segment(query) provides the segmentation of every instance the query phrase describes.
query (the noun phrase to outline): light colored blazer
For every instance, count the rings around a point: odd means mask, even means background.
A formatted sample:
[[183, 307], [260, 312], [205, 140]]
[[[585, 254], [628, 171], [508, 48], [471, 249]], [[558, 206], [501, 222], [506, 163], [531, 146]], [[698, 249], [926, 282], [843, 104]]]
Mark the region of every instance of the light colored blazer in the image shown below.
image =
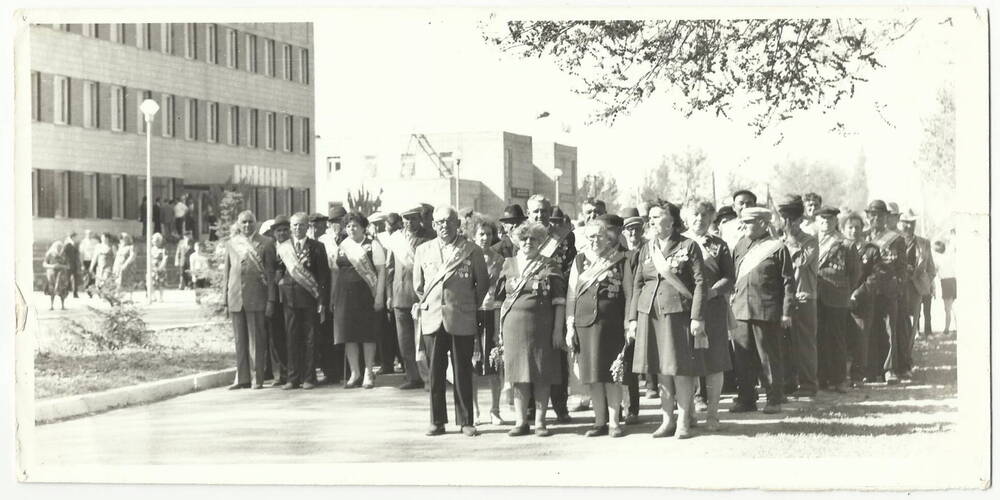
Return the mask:
[[224, 266], [224, 277], [226, 305], [229, 312], [239, 312], [243, 310], [250, 312], [265, 312], [267, 301], [275, 299], [275, 291], [272, 287], [276, 266], [276, 251], [273, 239], [255, 233], [251, 238], [251, 243], [261, 258], [263, 266], [263, 273], [252, 264], [241, 259], [232, 247], [231, 242], [227, 241]]
[[420, 314], [420, 327], [425, 335], [433, 334], [443, 326], [448, 333], [458, 336], [471, 336], [477, 332], [476, 313], [488, 291], [490, 280], [482, 251], [475, 245], [460, 236], [455, 244], [461, 243], [471, 248], [471, 253], [462, 262], [448, 279], [428, 290], [426, 289], [444, 267], [445, 244], [439, 238], [428, 241], [418, 246], [414, 255], [413, 272], [413, 287], [419, 300]]

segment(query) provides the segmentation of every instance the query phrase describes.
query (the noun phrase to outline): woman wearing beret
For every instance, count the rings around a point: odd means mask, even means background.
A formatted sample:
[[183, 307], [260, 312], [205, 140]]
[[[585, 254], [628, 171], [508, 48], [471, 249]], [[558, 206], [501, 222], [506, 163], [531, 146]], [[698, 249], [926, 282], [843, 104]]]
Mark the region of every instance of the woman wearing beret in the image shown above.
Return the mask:
[[624, 433], [619, 423], [619, 409], [622, 402], [622, 386], [613, 380], [611, 370], [616, 358], [625, 346], [625, 286], [631, 286], [631, 273], [626, 263], [626, 256], [618, 247], [618, 241], [610, 238], [608, 225], [604, 220], [596, 219], [587, 223], [583, 232], [586, 242], [582, 252], [577, 254], [571, 266], [567, 296], [567, 345], [577, 352], [576, 360], [579, 365], [579, 375], [581, 382], [588, 385], [595, 415], [595, 425], [585, 433], [589, 437], [609, 435], [620, 438]]
[[512, 241], [520, 248], [516, 255], [505, 260], [498, 285], [497, 298], [503, 301], [500, 309], [501, 337], [505, 375], [514, 392], [517, 417], [515, 426], [509, 433], [512, 437], [529, 434], [527, 403], [533, 394], [535, 403], [535, 435], [549, 437], [550, 431], [546, 428], [545, 419], [551, 386], [562, 381], [560, 350], [565, 346], [562, 330], [565, 319], [565, 304], [566, 284], [557, 261], [540, 255], [541, 247], [548, 237], [547, 228], [539, 223], [529, 222], [516, 228], [511, 235]]
[[716, 210], [710, 201], [698, 200], [687, 204], [683, 211], [685, 220], [689, 229], [684, 235], [698, 244], [703, 258], [703, 277], [706, 290], [703, 313], [705, 329], [708, 340], [708, 348], [703, 352], [704, 368], [707, 375], [704, 378], [704, 393], [707, 410], [706, 426], [709, 431], [719, 430], [718, 408], [724, 377], [724, 372], [733, 369], [728, 334], [730, 313], [727, 294], [732, 290], [735, 278], [734, 265], [730, 251], [724, 240], [710, 233]]
[[[705, 374], [702, 350], [708, 345], [702, 316], [705, 296], [702, 255], [697, 243], [683, 236], [679, 208], [669, 203], [664, 206], [655, 206], [650, 209], [650, 239], [641, 247], [628, 314], [629, 324], [628, 333], [636, 339], [633, 368], [634, 373], [645, 373], [651, 371], [658, 373], [663, 422], [651, 436], [656, 438], [676, 435], [679, 440], [690, 437], [689, 417], [693, 411], [693, 397], [697, 377]], [[674, 414], [675, 402], [679, 410], [679, 416]]]

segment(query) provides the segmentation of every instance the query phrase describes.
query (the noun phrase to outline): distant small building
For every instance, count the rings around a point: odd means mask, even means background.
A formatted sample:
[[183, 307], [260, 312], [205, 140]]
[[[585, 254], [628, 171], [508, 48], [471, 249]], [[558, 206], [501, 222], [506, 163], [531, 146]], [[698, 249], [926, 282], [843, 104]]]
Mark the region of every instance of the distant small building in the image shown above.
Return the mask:
[[321, 203], [347, 205], [348, 194], [365, 190], [376, 196], [381, 191], [382, 206], [387, 210], [398, 210], [416, 203], [449, 204], [498, 216], [507, 204], [518, 203], [524, 206], [528, 196], [540, 192], [555, 203], [555, 188], [558, 168], [559, 202], [567, 214], [575, 216], [577, 209], [577, 147], [503, 131], [417, 134], [387, 137], [334, 138], [320, 154], [317, 176], [317, 198]]

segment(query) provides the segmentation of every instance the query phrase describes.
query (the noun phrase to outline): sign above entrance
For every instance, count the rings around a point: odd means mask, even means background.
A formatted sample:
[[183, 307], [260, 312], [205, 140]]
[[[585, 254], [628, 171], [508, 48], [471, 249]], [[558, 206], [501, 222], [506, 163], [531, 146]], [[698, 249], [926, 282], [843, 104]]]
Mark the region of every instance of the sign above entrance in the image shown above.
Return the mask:
[[281, 187], [287, 187], [288, 183], [288, 174], [287, 170], [277, 168], [265, 167], [261, 167], [254, 165], [234, 165], [233, 178], [233, 182], [239, 184], [247, 184], [260, 186]]

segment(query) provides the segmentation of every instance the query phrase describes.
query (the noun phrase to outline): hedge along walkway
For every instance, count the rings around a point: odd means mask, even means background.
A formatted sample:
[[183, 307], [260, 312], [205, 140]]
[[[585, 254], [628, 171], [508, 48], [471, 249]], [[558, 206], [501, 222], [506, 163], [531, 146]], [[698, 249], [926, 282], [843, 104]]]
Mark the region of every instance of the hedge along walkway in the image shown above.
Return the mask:
[[[223, 324], [207, 322], [201, 326], [179, 329], [160, 330], [153, 333], [153, 345], [146, 347], [131, 347], [116, 351], [98, 352], [76, 352], [60, 347], [60, 342], [49, 342], [47, 348], [38, 352], [35, 357], [35, 399], [38, 400], [96, 392], [143, 383], [229, 368], [234, 364], [232, 340], [230, 330]], [[49, 331], [52, 338], [58, 340], [60, 332]], [[49, 328], [59, 328], [56, 323]]]

